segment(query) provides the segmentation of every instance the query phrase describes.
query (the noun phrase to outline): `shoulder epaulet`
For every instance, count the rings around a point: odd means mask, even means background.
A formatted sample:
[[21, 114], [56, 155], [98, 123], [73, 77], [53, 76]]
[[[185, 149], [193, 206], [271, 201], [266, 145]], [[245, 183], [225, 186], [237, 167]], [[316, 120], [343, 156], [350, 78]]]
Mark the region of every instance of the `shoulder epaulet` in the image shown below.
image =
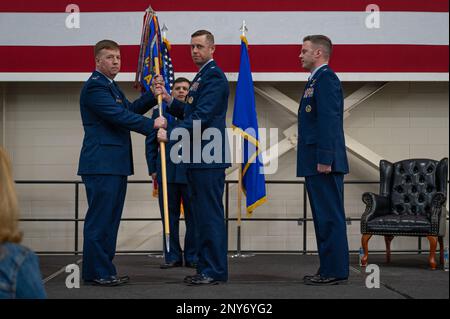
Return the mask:
[[320, 69], [318, 72], [316, 77], [317, 79], [321, 77], [323, 74], [328, 73], [329, 69], [328, 67], [323, 67], [325, 68]]
[[322, 74], [328, 71], [329, 71], [329, 67], [324, 67], [320, 70], [318, 71], [320, 71], [319, 74]]
[[88, 80], [86, 83], [87, 84], [90, 86], [95, 85], [93, 86], [98, 86], [98, 85], [102, 86], [106, 86], [106, 87], [111, 84], [110, 83], [106, 83], [102, 78], [101, 76], [97, 75], [92, 75]]

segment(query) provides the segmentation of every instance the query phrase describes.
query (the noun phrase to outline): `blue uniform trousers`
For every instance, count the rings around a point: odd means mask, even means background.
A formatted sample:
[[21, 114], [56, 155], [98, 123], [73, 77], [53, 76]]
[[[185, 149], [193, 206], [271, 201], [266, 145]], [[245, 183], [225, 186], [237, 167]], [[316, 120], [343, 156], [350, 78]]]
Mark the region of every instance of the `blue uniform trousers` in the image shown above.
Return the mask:
[[227, 237], [224, 216], [223, 196], [225, 179], [225, 168], [218, 168], [198, 169], [188, 168], [187, 173], [188, 185], [191, 196], [191, 205], [194, 215], [194, 220], [198, 234], [198, 261], [197, 272], [220, 281], [227, 281], [228, 277], [227, 242]]
[[[183, 257], [180, 244], [179, 227], [181, 198], [183, 201], [184, 215], [186, 226], [186, 230], [184, 244], [184, 259], [185, 263], [197, 264], [197, 243], [198, 241], [191, 204], [188, 194], [188, 187], [186, 184], [174, 183], [167, 183], [168, 193], [169, 224], [170, 230], [170, 252], [167, 252], [165, 240], [163, 240], [164, 246], [165, 263], [181, 262]], [[159, 184], [159, 202], [161, 214], [163, 221], [163, 239], [165, 238], [164, 231], [164, 213], [162, 184]]]
[[311, 206], [320, 260], [320, 274], [325, 277], [343, 278], [347, 278], [349, 273], [349, 257], [345, 216], [343, 201], [343, 183], [344, 175], [339, 173], [331, 173], [329, 174], [321, 174], [305, 177], [306, 186]]
[[126, 194], [127, 184], [127, 176], [113, 175], [82, 175], [82, 179], [85, 185], [87, 198], [89, 207], [86, 215], [84, 227], [83, 261], [82, 274], [83, 280], [90, 280], [102, 278], [106, 278], [117, 275], [116, 269], [112, 261], [115, 255], [117, 238], [118, 231]]

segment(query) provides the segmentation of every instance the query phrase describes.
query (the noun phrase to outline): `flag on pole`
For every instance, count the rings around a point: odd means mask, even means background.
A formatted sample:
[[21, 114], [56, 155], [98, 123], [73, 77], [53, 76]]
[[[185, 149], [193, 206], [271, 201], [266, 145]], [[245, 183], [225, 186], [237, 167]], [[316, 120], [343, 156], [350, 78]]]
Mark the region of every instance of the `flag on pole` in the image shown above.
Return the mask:
[[[145, 12], [138, 62], [138, 66], [135, 81], [135, 87], [140, 86], [143, 92], [150, 90], [153, 81], [156, 75], [161, 74], [166, 82], [165, 83], [170, 86], [166, 72], [169, 69], [164, 67], [163, 45], [161, 39], [161, 35], [158, 20], [154, 11], [149, 7]], [[167, 187], [166, 160], [166, 150], [164, 142], [160, 142], [161, 165], [163, 193], [164, 221], [165, 246], [168, 253], [170, 250], [170, 234], [169, 213]], [[165, 114], [163, 107], [162, 96], [157, 97], [160, 115]]]
[[[154, 12], [146, 12], [144, 19], [144, 24], [141, 42], [140, 54], [136, 81], [139, 82], [143, 92], [149, 91], [156, 73], [155, 62], [155, 57], [158, 57], [160, 74], [164, 78], [166, 91], [170, 94], [174, 83], [174, 73], [172, 61], [170, 57], [170, 43], [165, 37], [161, 37], [161, 34], [158, 19]], [[173, 117], [165, 112], [167, 106], [165, 102], [163, 102], [163, 112], [168, 121], [173, 121]]]
[[[153, 11], [148, 10], [145, 15], [142, 35], [140, 52], [138, 70], [136, 76], [136, 82], [140, 83], [143, 93], [149, 91], [156, 73], [156, 69], [154, 63], [156, 57], [158, 57], [160, 74], [164, 80], [166, 90], [170, 95], [175, 81], [174, 72], [170, 51], [171, 48], [170, 43], [165, 36], [165, 30], [167, 30], [164, 25], [162, 29], [163, 33], [162, 38], [157, 16]], [[166, 112], [167, 105], [163, 100], [162, 104], [163, 114], [169, 123], [173, 122], [175, 117]], [[154, 197], [158, 197], [158, 184], [154, 181], [152, 195]], [[184, 216], [184, 211], [183, 202], [181, 198], [180, 211], [181, 218]]]
[[261, 151], [259, 143], [257, 115], [256, 110], [253, 82], [248, 53], [248, 43], [245, 36], [241, 36], [241, 47], [240, 66], [237, 85], [233, 115], [232, 125], [235, 131], [241, 135], [243, 139], [243, 146], [242, 150], [243, 160], [241, 172], [242, 184], [242, 190], [246, 196], [246, 200], [247, 214], [251, 214], [255, 209], [266, 201], [265, 177], [259, 155]]

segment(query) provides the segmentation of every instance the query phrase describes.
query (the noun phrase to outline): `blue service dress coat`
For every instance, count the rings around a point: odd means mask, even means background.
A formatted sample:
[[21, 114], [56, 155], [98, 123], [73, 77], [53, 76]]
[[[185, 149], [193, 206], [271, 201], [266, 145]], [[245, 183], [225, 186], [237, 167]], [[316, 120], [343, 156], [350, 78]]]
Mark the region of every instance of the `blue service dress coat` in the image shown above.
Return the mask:
[[84, 132], [84, 137], [79, 162], [78, 175], [105, 174], [130, 176], [134, 173], [133, 166], [130, 130], [146, 135], [152, 134], [153, 128], [153, 120], [139, 115], [145, 113], [158, 102], [151, 92], [144, 95], [131, 104], [115, 82], [110, 80], [100, 72], [95, 71], [82, 88], [80, 99], [80, 109]]
[[343, 111], [344, 107], [342, 87], [340, 81], [334, 72], [327, 66], [322, 66], [307, 83], [300, 103], [298, 115], [299, 119], [298, 132], [297, 165], [297, 176], [302, 177], [306, 176], [317, 175], [317, 164], [332, 165], [332, 171], [346, 174], [349, 170], [346, 152], [343, 125]]
[[[210, 61], [197, 74], [191, 84], [188, 95], [186, 97], [186, 102], [182, 102], [174, 99], [166, 111], [181, 120], [178, 123], [172, 130], [168, 130], [169, 136], [173, 129], [184, 128], [190, 132], [190, 161], [185, 165], [189, 168], [226, 168], [230, 166], [229, 148], [226, 133], [226, 114], [228, 106], [229, 87], [228, 82], [223, 72], [214, 61]], [[217, 147], [212, 147], [211, 140], [217, 141]], [[212, 137], [207, 133], [213, 132], [220, 133]], [[207, 157], [202, 156], [205, 149], [205, 154], [212, 155]], [[205, 134], [202, 138], [196, 134]], [[195, 125], [201, 123], [201, 127]]]

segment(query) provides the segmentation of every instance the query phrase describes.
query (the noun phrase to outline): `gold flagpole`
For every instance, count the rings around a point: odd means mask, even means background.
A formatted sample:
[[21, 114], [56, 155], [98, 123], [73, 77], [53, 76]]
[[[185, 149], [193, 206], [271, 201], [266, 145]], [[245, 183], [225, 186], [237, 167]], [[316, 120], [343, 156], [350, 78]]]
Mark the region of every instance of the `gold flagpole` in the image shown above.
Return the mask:
[[[164, 142], [160, 142], [161, 167], [162, 175], [163, 197], [164, 219], [164, 226], [166, 245], [167, 252], [170, 252], [170, 228], [169, 222], [168, 199], [167, 181], [166, 162], [166, 150], [165, 146], [166, 146]], [[158, 95], [157, 99], [158, 101], [159, 112], [160, 116], [163, 116], [162, 101], [162, 95]], [[155, 66], [155, 70], [156, 76], [160, 74], [159, 62], [159, 58], [155, 56], [154, 61]]]
[[[166, 247], [167, 252], [171, 251], [170, 250], [170, 227], [169, 223], [168, 200], [167, 180], [166, 163], [166, 151], [164, 142], [160, 142], [161, 163], [162, 171], [163, 199], [164, 221], [164, 227]], [[142, 30], [140, 50], [138, 60], [138, 66], [135, 79], [135, 86], [138, 87], [140, 83], [143, 72], [143, 68], [145, 52], [149, 39], [149, 22], [155, 15], [154, 11], [150, 6], [145, 10], [144, 23]], [[160, 75], [159, 57], [154, 57], [154, 70], [156, 75]], [[157, 98], [160, 116], [163, 116], [162, 103], [162, 97], [160, 94]]]

